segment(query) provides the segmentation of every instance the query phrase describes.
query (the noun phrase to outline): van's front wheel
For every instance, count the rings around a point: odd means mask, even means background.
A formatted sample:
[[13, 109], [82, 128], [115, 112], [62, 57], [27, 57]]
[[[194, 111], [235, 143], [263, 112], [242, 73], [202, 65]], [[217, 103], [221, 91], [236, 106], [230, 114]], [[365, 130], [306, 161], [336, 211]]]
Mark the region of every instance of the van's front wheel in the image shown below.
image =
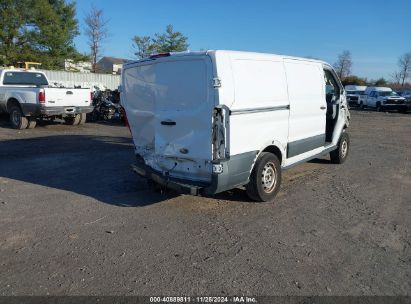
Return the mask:
[[279, 190], [281, 182], [281, 166], [277, 156], [271, 153], [266, 152], [262, 152], [256, 162], [253, 170], [250, 176], [250, 180], [246, 187], [247, 195], [253, 200], [263, 202], [272, 201], [276, 195]]

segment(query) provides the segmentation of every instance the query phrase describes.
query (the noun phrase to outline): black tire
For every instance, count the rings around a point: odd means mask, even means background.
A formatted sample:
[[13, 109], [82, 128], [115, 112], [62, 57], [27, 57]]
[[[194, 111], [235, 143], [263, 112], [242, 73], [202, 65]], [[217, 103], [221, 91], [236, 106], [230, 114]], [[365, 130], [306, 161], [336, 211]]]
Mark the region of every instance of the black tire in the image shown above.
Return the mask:
[[26, 129], [28, 125], [28, 120], [23, 114], [19, 106], [17, 105], [12, 105], [9, 111], [10, 119], [11, 126], [15, 129]]
[[258, 158], [255, 164], [252, 172], [250, 176], [250, 180], [246, 187], [246, 191], [249, 198], [255, 201], [263, 202], [272, 201], [278, 192], [280, 188], [281, 182], [281, 167], [280, 162], [276, 155], [268, 152], [262, 152]]
[[331, 162], [336, 164], [340, 164], [344, 163], [348, 156], [350, 148], [350, 141], [349, 136], [347, 132], [343, 132], [338, 143], [338, 148], [335, 150], [330, 152], [330, 156]]
[[399, 111], [399, 113], [403, 113], [403, 114], [407, 113], [407, 108], [401, 108], [397, 111]]
[[362, 101], [361, 101], [359, 106], [361, 110], [365, 110], [365, 107]]
[[381, 103], [377, 102], [376, 107], [376, 111], [378, 112], [382, 112], [383, 109], [382, 108]]
[[64, 119], [66, 124], [69, 125], [78, 125], [80, 122], [80, 114], [77, 114], [73, 117], [65, 117]]
[[87, 114], [85, 113], [81, 113], [80, 115], [80, 119], [79, 124], [81, 125], [86, 123], [87, 118]]
[[37, 121], [35, 118], [30, 117], [29, 119], [28, 117], [28, 124], [27, 129], [32, 129], [36, 127]]

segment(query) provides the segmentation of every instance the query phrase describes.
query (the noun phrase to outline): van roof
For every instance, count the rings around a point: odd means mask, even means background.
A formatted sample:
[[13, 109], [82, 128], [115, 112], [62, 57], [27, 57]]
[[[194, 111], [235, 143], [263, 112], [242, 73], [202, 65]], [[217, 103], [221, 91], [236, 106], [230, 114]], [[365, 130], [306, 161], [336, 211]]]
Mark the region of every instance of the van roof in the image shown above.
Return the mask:
[[[285, 59], [297, 60], [313, 62], [328, 65], [328, 63], [317, 59], [301, 57], [288, 56], [284, 55], [275, 54], [244, 51], [224, 50], [209, 50], [205, 51], [196, 51], [176, 52], [172, 52], [165, 55], [164, 53], [164, 57], [175, 56], [196, 56], [207, 55], [213, 53], [223, 53], [232, 54], [245, 55], [259, 57], [275, 57]], [[130, 65], [139, 62], [150, 60], [149, 56], [148, 58], [145, 58], [128, 62], [124, 66]]]

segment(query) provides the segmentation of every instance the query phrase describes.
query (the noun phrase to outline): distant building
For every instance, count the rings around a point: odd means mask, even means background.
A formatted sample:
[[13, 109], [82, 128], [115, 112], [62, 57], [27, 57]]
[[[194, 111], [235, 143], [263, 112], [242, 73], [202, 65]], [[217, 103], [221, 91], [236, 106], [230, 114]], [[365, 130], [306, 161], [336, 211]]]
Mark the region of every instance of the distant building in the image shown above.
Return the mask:
[[102, 57], [97, 63], [97, 72], [116, 74], [121, 74], [121, 71], [124, 63], [126, 63], [130, 60], [120, 58], [108, 57]]
[[65, 71], [74, 72], [90, 73], [92, 69], [92, 65], [91, 62], [85, 61], [75, 62], [71, 59], [66, 59], [64, 62], [64, 67]]

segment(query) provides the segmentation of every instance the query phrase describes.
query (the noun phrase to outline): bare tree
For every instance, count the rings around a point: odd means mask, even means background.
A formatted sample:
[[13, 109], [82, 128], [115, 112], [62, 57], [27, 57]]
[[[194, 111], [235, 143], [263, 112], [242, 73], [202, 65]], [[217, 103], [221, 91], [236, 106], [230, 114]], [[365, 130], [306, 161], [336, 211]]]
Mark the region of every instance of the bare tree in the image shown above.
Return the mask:
[[398, 81], [401, 85], [401, 87], [403, 87], [406, 80], [407, 79], [410, 77], [411, 69], [411, 52], [408, 52], [399, 57], [398, 64], [400, 70], [394, 74], [397, 74], [399, 81]]
[[391, 75], [393, 82], [394, 83], [398, 85], [401, 83], [401, 73], [399, 72], [395, 72], [392, 74]]
[[337, 61], [334, 65], [336, 72], [340, 79], [344, 79], [351, 74], [352, 62], [351, 55], [350, 51], [346, 50], [344, 50], [338, 57]]
[[85, 33], [88, 39], [88, 43], [90, 48], [91, 54], [92, 68], [92, 72], [96, 72], [97, 68], [96, 65], [101, 56], [101, 47], [103, 42], [108, 36], [108, 30], [107, 28], [108, 20], [104, 18], [103, 10], [99, 9], [92, 5], [89, 13], [86, 15], [84, 20], [85, 24]]

